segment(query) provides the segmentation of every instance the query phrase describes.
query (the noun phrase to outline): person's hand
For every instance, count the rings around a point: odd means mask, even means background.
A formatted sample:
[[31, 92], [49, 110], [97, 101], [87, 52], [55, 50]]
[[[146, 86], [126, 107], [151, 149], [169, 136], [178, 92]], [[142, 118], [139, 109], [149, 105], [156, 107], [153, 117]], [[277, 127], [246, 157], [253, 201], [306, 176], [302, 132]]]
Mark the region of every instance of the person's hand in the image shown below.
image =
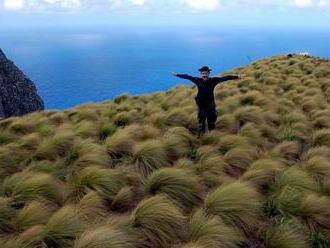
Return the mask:
[[179, 75], [175, 72], [170, 73], [174, 76], [175, 76]]

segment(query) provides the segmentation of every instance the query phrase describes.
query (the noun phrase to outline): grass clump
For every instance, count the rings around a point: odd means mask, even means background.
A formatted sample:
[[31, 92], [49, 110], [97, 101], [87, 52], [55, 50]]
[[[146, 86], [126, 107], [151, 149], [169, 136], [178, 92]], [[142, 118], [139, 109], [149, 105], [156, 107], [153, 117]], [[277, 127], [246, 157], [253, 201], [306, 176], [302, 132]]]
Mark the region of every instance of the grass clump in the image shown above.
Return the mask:
[[44, 140], [38, 147], [36, 151], [34, 156], [35, 158], [40, 160], [45, 159], [54, 160], [58, 157], [65, 156], [72, 146], [73, 144], [74, 137], [71, 130], [69, 128], [68, 130], [64, 129], [62, 132], [62, 130], [57, 132], [54, 137], [50, 137]]
[[26, 202], [36, 200], [45, 200], [60, 204], [64, 201], [65, 194], [61, 191], [61, 184], [54, 179], [51, 175], [44, 173], [33, 173], [24, 172], [15, 174], [8, 178], [3, 182], [2, 189], [3, 194], [7, 196], [12, 198], [17, 205], [24, 205]]
[[184, 207], [188, 209], [191, 209], [199, 203], [201, 199], [199, 193], [199, 185], [198, 178], [188, 171], [183, 169], [171, 168], [164, 168], [156, 171], [150, 175], [144, 184], [144, 190], [148, 193], [153, 195], [162, 193], [167, 195], [171, 199], [178, 203], [179, 205]]
[[207, 216], [201, 209], [193, 215], [189, 221], [188, 225], [188, 229], [187, 240], [190, 244], [200, 245], [202, 247], [215, 247], [232, 248], [239, 247], [243, 240], [241, 236], [238, 231], [226, 225], [218, 218], [214, 216]]
[[120, 231], [107, 226], [103, 226], [105, 227], [99, 227], [95, 229], [84, 232], [79, 239], [75, 241], [74, 248], [102, 248], [106, 247], [121, 248], [125, 248], [134, 247], [129, 237], [125, 234]]
[[166, 150], [161, 142], [157, 140], [148, 140], [135, 145], [133, 149], [132, 156], [132, 160], [135, 164], [138, 171], [145, 177], [149, 175], [154, 171], [160, 168], [165, 167], [170, 165], [167, 154]]
[[290, 223], [279, 224], [281, 225], [272, 226], [268, 231], [267, 229], [265, 240], [265, 246], [271, 248], [283, 247], [288, 248], [307, 248], [311, 247], [309, 242], [308, 241], [306, 233], [305, 231], [300, 229], [303, 229], [298, 227], [293, 223], [288, 222]]
[[211, 214], [218, 216], [227, 224], [231, 226], [238, 226], [245, 230], [250, 230], [257, 225], [260, 220], [260, 216], [262, 204], [262, 199], [259, 193], [253, 187], [246, 183], [240, 182], [235, 182], [230, 184], [221, 186], [213, 192], [208, 195], [205, 200], [204, 207], [206, 213]]
[[79, 219], [77, 209], [74, 207], [69, 205], [63, 207], [54, 213], [50, 218], [46, 224], [44, 228], [44, 242], [47, 247], [62, 247], [64, 248], [68, 247], [72, 247], [75, 239], [81, 234], [84, 229], [84, 223]]
[[51, 207], [44, 203], [35, 201], [33, 201], [27, 205], [18, 213], [16, 221], [16, 228], [20, 231], [24, 231], [34, 226], [39, 225], [45, 224], [50, 216], [51, 216]]
[[125, 186], [125, 178], [121, 175], [115, 171], [111, 169], [105, 169], [97, 167], [87, 167], [80, 172], [73, 180], [73, 194], [79, 197], [85, 195], [91, 190], [95, 190], [101, 195], [108, 199], [113, 199], [120, 190], [121, 188]]
[[182, 237], [186, 221], [179, 208], [172, 204], [170, 200], [164, 196], [158, 195], [142, 201], [138, 205], [134, 211], [132, 215], [132, 227], [141, 231], [147, 238], [152, 245], [158, 247], [167, 247], [171, 244], [174, 244], [179, 241]]
[[132, 148], [134, 143], [134, 139], [130, 136], [132, 135], [124, 129], [120, 129], [116, 133], [109, 137], [105, 140], [105, 145], [110, 156], [114, 158], [119, 158], [132, 152]]

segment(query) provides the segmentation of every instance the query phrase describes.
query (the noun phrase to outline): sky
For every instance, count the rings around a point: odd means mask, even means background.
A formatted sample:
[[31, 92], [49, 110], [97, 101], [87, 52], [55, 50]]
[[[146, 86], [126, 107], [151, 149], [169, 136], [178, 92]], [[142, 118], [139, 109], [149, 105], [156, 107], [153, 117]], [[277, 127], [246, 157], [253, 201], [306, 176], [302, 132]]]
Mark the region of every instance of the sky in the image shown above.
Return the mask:
[[330, 0], [0, 0], [0, 29], [43, 27], [51, 27], [118, 26], [207, 26], [230, 26], [234, 25], [243, 26], [255, 26], [266, 27], [270, 26], [289, 27], [309, 27], [322, 28], [330, 26]]

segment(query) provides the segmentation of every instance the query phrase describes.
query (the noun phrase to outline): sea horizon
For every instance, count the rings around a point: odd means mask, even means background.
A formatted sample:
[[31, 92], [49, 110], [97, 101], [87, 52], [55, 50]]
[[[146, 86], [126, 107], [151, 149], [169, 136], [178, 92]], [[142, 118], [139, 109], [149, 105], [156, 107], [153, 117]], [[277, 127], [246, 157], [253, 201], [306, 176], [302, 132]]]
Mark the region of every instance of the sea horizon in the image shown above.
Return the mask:
[[0, 46], [7, 56], [11, 60], [35, 83], [39, 94], [45, 102], [46, 109], [65, 109], [86, 103], [92, 103], [110, 100], [119, 95], [126, 93], [132, 95], [148, 94], [154, 92], [167, 90], [179, 84], [192, 85], [187, 81], [170, 76], [172, 71], [197, 75], [199, 67], [205, 65], [212, 67], [214, 75], [220, 74], [235, 68], [244, 66], [260, 59], [281, 54], [305, 52], [318, 57], [330, 58], [330, 51], [326, 48], [330, 41], [330, 31], [326, 32], [321, 29], [284, 28], [276, 27], [271, 28], [237, 27], [233, 28], [227, 27], [174, 27], [158, 28], [154, 27], [106, 28], [61, 28], [49, 30], [45, 28], [3, 30]]

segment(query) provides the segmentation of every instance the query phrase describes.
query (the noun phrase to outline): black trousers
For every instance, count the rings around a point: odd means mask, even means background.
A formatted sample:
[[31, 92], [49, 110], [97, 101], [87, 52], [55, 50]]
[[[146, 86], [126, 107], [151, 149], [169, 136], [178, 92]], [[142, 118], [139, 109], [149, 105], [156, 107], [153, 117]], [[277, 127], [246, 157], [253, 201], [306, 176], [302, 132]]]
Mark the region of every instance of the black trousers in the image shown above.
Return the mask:
[[197, 104], [198, 110], [198, 136], [202, 136], [205, 133], [206, 129], [206, 120], [207, 122], [208, 130], [210, 131], [214, 129], [215, 129], [216, 125], [217, 115], [215, 103], [209, 103], [211, 104], [203, 105]]

